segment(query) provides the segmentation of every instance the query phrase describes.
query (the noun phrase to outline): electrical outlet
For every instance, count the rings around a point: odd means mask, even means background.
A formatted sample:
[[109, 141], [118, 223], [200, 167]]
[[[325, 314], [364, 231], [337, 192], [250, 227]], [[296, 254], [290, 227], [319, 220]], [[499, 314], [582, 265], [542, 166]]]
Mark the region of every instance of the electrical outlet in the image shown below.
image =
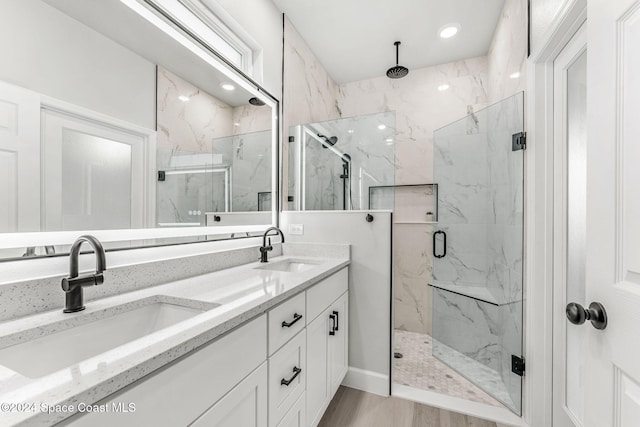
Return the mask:
[[302, 224], [290, 224], [289, 227], [289, 234], [294, 235], [304, 235], [304, 225]]

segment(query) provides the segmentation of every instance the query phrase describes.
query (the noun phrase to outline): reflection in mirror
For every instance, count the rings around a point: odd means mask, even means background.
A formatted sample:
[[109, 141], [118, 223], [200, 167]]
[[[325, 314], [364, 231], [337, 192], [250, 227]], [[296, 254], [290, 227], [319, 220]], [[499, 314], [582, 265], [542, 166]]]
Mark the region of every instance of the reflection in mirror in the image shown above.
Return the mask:
[[[206, 213], [258, 211], [259, 193], [271, 192], [271, 156], [272, 138], [271, 127], [272, 113], [270, 108], [248, 104], [233, 106], [218, 99], [165, 69], [158, 69], [158, 138], [157, 159], [158, 173], [157, 196], [157, 226], [206, 225]], [[270, 215], [263, 215], [268, 224]]]
[[[47, 231], [73, 231], [267, 224], [272, 224], [275, 146], [277, 102], [206, 49], [182, 33], [178, 25], [171, 25], [144, 1], [60, 0], [26, 0], [18, 2], [3, 2], [0, 9], [4, 24], [0, 28], [0, 42], [4, 65], [0, 69], [0, 233]], [[1, 250], [0, 258], [65, 251], [65, 246], [46, 246], [50, 249], [27, 247]], [[132, 241], [105, 245], [111, 248], [164, 243], [157, 239]], [[182, 238], [179, 242], [230, 237], [213, 231], [209, 236]], [[224, 221], [208, 221], [222, 215]]]

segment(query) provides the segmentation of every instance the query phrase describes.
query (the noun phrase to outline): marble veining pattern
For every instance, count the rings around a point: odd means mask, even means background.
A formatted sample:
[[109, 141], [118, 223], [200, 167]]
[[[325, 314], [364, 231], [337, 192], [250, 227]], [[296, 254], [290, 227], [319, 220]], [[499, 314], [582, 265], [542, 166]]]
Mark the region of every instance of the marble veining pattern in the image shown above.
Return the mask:
[[[348, 210], [368, 209], [369, 186], [394, 185], [394, 154], [393, 141], [395, 137], [395, 113], [389, 112], [304, 125], [304, 132], [296, 132], [295, 127], [290, 129], [291, 134], [300, 134], [304, 135], [299, 144], [304, 165], [304, 186], [305, 210], [343, 210], [345, 205]], [[323, 146], [317, 134], [338, 138], [337, 142], [329, 149]], [[344, 165], [348, 166], [349, 177], [346, 181], [346, 189], [343, 185]], [[342, 155], [348, 155], [351, 161], [345, 164]]]
[[[234, 107], [223, 102], [165, 69], [158, 68], [158, 124], [157, 165], [159, 170], [168, 171], [164, 181], [157, 181], [157, 210], [156, 217], [159, 224], [189, 223], [205, 225], [204, 212], [247, 211], [257, 211], [258, 192], [271, 192], [272, 110], [267, 106], [242, 105]], [[188, 101], [180, 101], [180, 96], [188, 96]]]
[[[3, 379], [0, 389], [0, 399], [4, 402], [44, 402], [50, 405], [61, 404], [94, 403], [155, 370], [249, 320], [258, 316], [279, 303], [302, 291], [349, 264], [349, 258], [334, 258], [330, 259], [308, 258], [320, 264], [302, 273], [288, 273], [265, 270], [256, 270], [257, 262], [156, 287], [115, 296], [92, 302], [84, 312], [69, 315], [58, 312], [32, 316], [2, 325], [15, 333], [19, 331], [37, 331], [49, 324], [60, 330], [69, 326], [63, 321], [54, 322], [56, 317], [70, 323], [72, 318], [88, 316], [124, 304], [148, 304], [148, 298], [160, 295], [209, 303], [224, 300], [224, 304], [174, 325], [124, 345], [126, 352], [111, 351], [84, 361], [80, 371], [75, 365], [38, 379], [30, 379], [1, 366], [0, 375]], [[1, 424], [11, 425], [28, 420], [30, 426], [43, 426], [53, 424], [72, 414], [58, 413], [26, 412], [20, 413], [0, 413]], [[256, 296], [250, 300], [230, 297], [230, 291], [242, 296], [249, 288], [263, 291], [251, 293]], [[287, 258], [273, 258], [274, 261]], [[69, 376], [69, 371], [77, 373]]]

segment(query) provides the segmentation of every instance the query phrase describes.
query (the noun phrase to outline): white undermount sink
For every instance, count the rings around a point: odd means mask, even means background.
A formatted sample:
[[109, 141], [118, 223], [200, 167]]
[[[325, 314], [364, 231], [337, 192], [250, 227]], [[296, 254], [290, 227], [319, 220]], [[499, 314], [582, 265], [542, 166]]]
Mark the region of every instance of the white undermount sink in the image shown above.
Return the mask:
[[287, 260], [278, 261], [274, 262], [269, 262], [263, 265], [256, 267], [256, 269], [270, 270], [274, 271], [289, 272], [296, 273], [305, 271], [316, 266], [320, 264], [320, 263], [304, 260], [287, 259]]
[[79, 325], [32, 339], [0, 350], [0, 364], [29, 378], [38, 378], [98, 355], [202, 313], [218, 304], [207, 304], [207, 306], [178, 302], [173, 298], [165, 298], [161, 300], [152, 297], [151, 299], [139, 301], [143, 306], [124, 311], [122, 306], [112, 308], [110, 313], [97, 320], [87, 315], [86, 323], [81, 321]]

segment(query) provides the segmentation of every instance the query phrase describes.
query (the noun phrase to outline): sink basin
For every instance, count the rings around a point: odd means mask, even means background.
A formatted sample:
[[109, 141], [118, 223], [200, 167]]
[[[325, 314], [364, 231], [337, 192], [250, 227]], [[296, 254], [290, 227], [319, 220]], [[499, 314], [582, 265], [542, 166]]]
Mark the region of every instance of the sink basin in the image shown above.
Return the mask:
[[98, 320], [87, 315], [86, 322], [65, 330], [59, 331], [8, 347], [0, 349], [0, 364], [29, 378], [38, 378], [108, 351], [112, 349], [170, 326], [199, 314], [217, 305], [210, 304], [206, 307], [192, 307], [175, 303], [172, 297], [160, 302], [156, 297], [148, 300], [137, 301], [145, 305], [122, 312], [124, 305], [105, 310], [115, 311]]
[[302, 272], [319, 265], [319, 263], [307, 261], [308, 260], [282, 260], [284, 261], [270, 262], [255, 268], [257, 269], [270, 270], [274, 271], [289, 272], [295, 273], [296, 272]]

